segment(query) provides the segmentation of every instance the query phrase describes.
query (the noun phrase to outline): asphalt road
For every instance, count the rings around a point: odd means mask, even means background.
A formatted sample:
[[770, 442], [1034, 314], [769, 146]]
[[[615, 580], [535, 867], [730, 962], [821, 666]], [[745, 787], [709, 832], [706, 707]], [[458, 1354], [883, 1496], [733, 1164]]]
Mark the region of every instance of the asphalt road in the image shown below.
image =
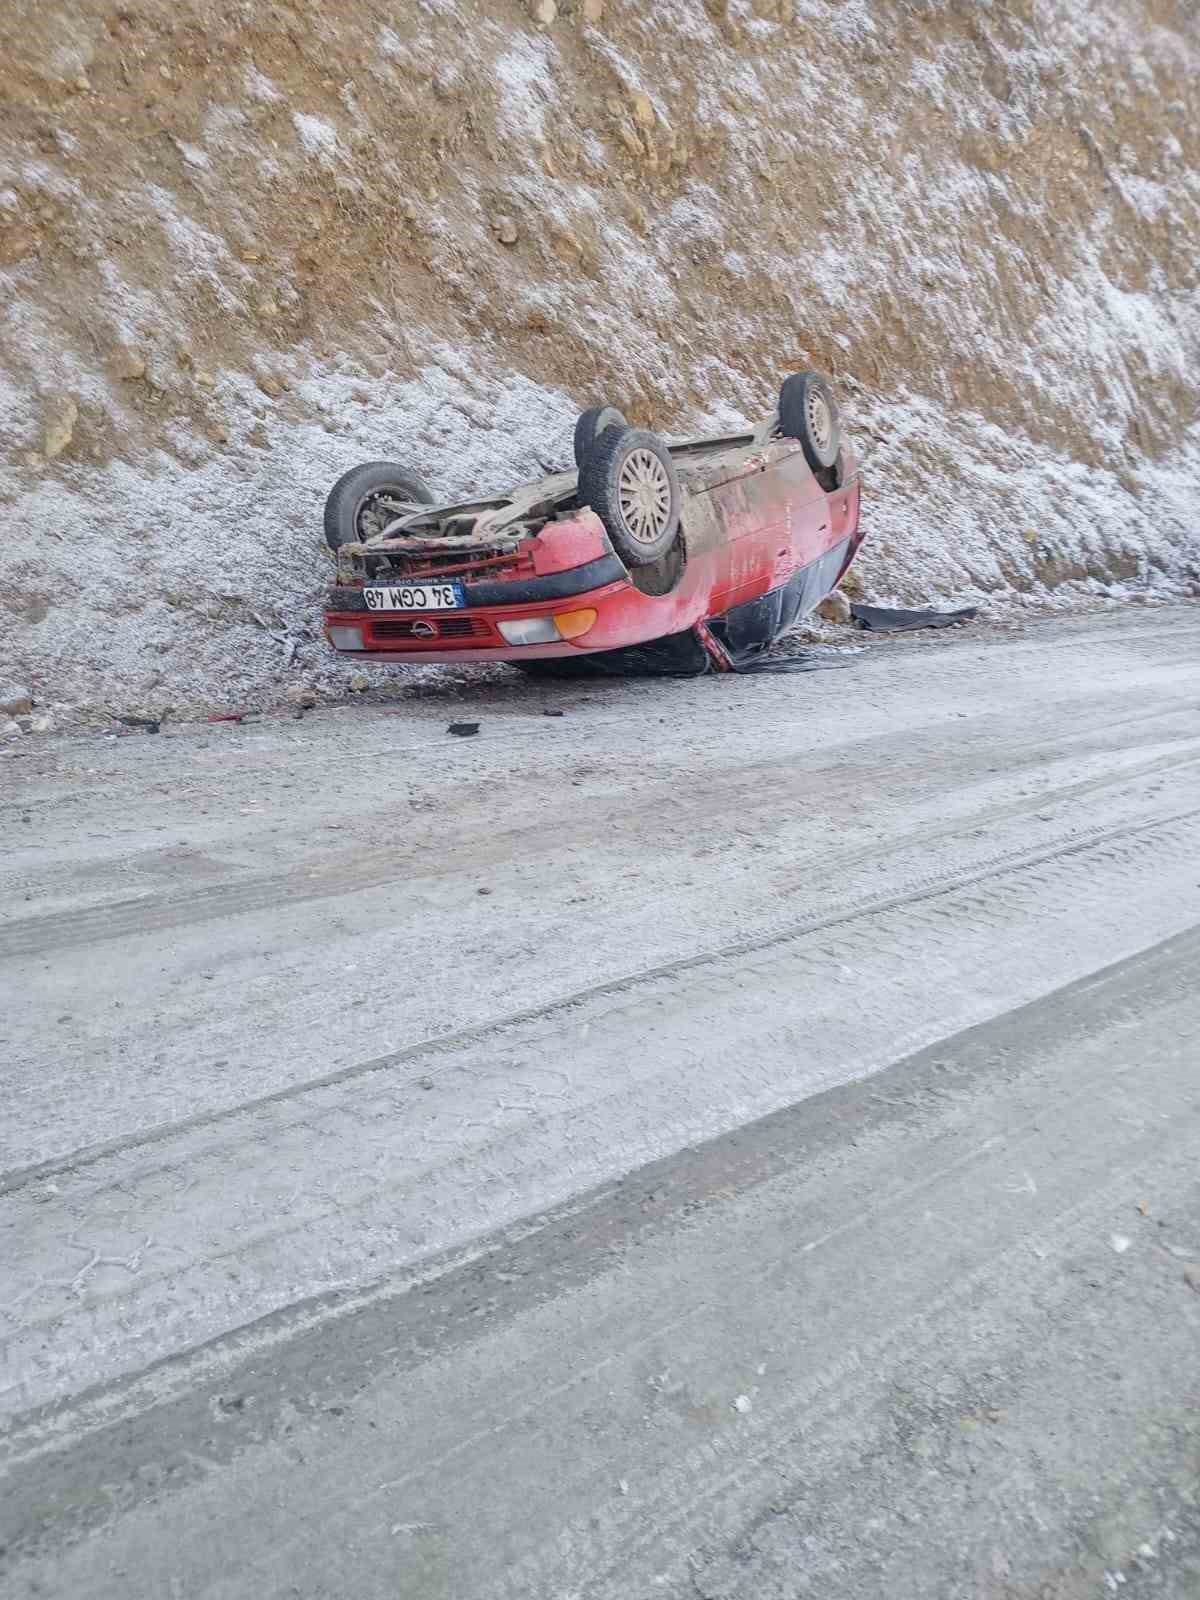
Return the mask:
[[[601, 685], [431, 684], [387, 700], [248, 724], [27, 742], [1, 760], [0, 1297], [2, 1456], [0, 1591], [6, 1597], [455, 1597], [960, 1600], [1200, 1594], [1200, 610], [1192, 606], [869, 644], [847, 669], [806, 676]], [[470, 718], [481, 735], [456, 740], [446, 723]]]

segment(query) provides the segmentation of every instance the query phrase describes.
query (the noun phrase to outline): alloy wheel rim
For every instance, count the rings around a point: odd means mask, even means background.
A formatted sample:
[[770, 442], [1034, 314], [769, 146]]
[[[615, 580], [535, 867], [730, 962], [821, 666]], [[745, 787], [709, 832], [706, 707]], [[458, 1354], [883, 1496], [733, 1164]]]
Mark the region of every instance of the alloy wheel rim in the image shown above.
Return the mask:
[[654, 544], [668, 526], [671, 509], [671, 487], [665, 465], [653, 451], [642, 448], [631, 451], [622, 464], [618, 473], [617, 496], [622, 521], [636, 542], [648, 545]]

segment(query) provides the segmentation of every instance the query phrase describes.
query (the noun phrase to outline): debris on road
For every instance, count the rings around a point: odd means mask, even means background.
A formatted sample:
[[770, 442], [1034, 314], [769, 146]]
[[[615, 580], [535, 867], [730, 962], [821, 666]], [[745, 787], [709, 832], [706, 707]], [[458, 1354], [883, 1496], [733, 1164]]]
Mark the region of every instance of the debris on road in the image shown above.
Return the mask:
[[294, 660], [298, 649], [298, 643], [286, 630], [277, 623], [273, 625], [259, 611], [252, 611], [251, 615], [254, 621], [275, 641], [283, 645], [285, 649], [285, 666], [290, 666]]
[[479, 734], [480, 724], [476, 722], [453, 722], [448, 725], [447, 733], [461, 737], [469, 737]]
[[852, 618], [864, 630], [879, 632], [899, 632], [925, 628], [945, 627], [967, 622], [977, 616], [978, 608], [971, 606], [948, 612], [942, 612], [930, 609], [905, 609], [878, 607], [852, 602], [849, 608]]
[[318, 703], [318, 694], [312, 686], [297, 684], [289, 687], [286, 693], [287, 700], [295, 707], [302, 711], [315, 708]]
[[166, 708], [158, 717], [152, 717], [136, 714], [114, 714], [115, 720], [127, 727], [134, 729], [139, 729], [149, 734], [159, 734], [163, 722], [168, 718], [170, 708]]
[[55, 725], [54, 720], [47, 714], [21, 713], [4, 724], [4, 732], [11, 732], [15, 730], [24, 734], [35, 734], [53, 732]]

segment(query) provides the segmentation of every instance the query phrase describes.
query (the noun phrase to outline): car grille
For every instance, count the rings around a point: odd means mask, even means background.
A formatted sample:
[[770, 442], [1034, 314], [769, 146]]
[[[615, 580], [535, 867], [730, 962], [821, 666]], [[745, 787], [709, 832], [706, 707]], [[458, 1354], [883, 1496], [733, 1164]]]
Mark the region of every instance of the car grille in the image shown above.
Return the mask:
[[490, 641], [493, 636], [491, 626], [483, 619], [468, 615], [449, 615], [430, 614], [399, 618], [372, 618], [370, 625], [371, 635], [376, 640], [410, 641], [414, 643], [431, 647], [445, 641], [478, 640]]

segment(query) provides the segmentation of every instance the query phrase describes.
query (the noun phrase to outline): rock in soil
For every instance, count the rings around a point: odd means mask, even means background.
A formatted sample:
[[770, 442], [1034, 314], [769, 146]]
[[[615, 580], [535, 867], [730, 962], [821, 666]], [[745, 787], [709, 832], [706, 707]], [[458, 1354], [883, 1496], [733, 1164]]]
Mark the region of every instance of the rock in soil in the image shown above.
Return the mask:
[[848, 625], [851, 621], [850, 603], [846, 596], [835, 590], [819, 603], [816, 609], [817, 613], [823, 620], [840, 625]]
[[59, 397], [51, 406], [44, 431], [43, 454], [47, 460], [55, 459], [63, 453], [72, 440], [75, 424], [78, 418], [78, 408], [73, 398], [69, 395]]
[[634, 97], [633, 104], [633, 113], [635, 121], [642, 127], [646, 129], [653, 129], [657, 120], [657, 116], [653, 104], [647, 95], [639, 94]]
[[32, 694], [29, 689], [14, 683], [6, 683], [0, 686], [0, 713], [9, 717], [31, 712], [32, 708]]

